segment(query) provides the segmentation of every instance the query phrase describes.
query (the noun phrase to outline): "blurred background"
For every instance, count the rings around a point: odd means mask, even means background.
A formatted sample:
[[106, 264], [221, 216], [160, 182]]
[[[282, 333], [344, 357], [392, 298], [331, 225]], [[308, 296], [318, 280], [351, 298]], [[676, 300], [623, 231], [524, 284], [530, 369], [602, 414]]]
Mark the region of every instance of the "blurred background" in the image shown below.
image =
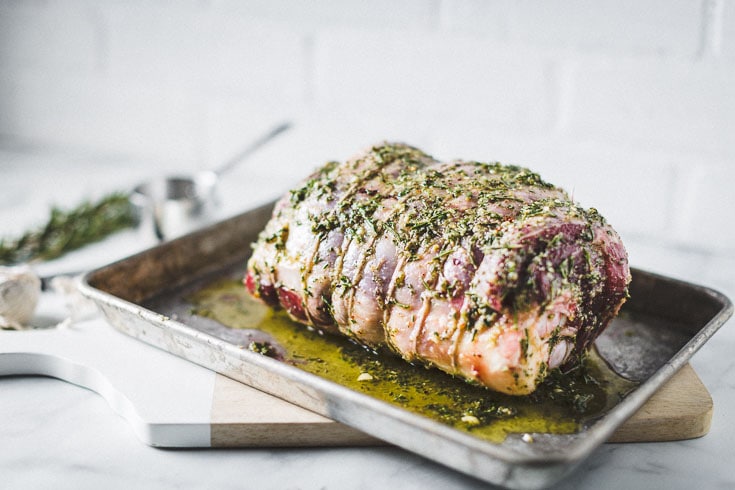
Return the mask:
[[545, 179], [564, 187], [585, 205], [597, 207], [624, 236], [633, 265], [735, 292], [735, 3], [730, 0], [667, 1], [663, 0], [578, 1], [430, 0], [377, 1], [339, 0], [309, 1], [283, 0], [102, 0], [1, 0], [0, 11], [0, 231], [13, 234], [46, 217], [50, 204], [70, 205], [101, 192], [125, 188], [158, 175], [215, 167], [279, 120], [292, 120], [294, 128], [231, 173], [221, 187], [225, 215], [275, 197], [327, 159], [342, 159], [381, 139], [409, 142], [440, 158], [462, 158], [520, 164], [540, 172]]
[[[274, 199], [327, 160], [344, 159], [379, 140], [402, 140], [442, 159], [460, 158], [520, 164], [537, 171], [547, 180], [567, 189], [583, 205], [597, 207], [623, 237], [633, 266], [715, 288], [735, 299], [735, 0], [399, 0], [0, 0], [0, 240], [46, 223], [51, 205], [65, 208], [166, 175], [215, 168], [282, 120], [294, 126], [222, 179], [216, 220]], [[470, 485], [458, 476], [394, 450], [367, 449], [205, 452], [150, 452], [97, 397], [55, 382], [23, 378], [3, 381], [0, 403], [11, 423], [1, 435], [13, 449], [0, 459], [0, 472], [11, 487], [68, 478], [90, 488], [154, 484], [174, 488], [245, 480], [266, 489], [283, 487], [281, 468], [296, 468], [291, 486], [367, 486], [400, 480], [413, 488]], [[732, 453], [735, 331], [731, 320], [691, 361], [715, 401], [711, 433], [701, 440], [670, 444], [604, 445], [565, 488], [680, 488], [732, 483], [724, 460], [711, 455]], [[36, 267], [40, 275], [80, 271], [100, 266], [158, 243], [150, 228], [139, 227]]]

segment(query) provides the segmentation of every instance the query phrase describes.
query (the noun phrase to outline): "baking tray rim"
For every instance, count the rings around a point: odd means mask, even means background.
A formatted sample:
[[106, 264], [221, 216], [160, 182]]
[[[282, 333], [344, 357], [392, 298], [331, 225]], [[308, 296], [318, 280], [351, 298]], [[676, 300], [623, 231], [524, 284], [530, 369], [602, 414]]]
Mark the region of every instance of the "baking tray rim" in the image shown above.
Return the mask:
[[[271, 358], [239, 348], [233, 344], [128, 300], [119, 297], [91, 285], [93, 278], [98, 274], [167, 246], [175, 246], [176, 242], [208, 234], [224, 221], [196, 232], [156, 246], [88, 272], [80, 280], [79, 288], [82, 294], [95, 302], [101, 309], [114, 328], [145, 342], [210, 369], [232, 377], [232, 374], [174, 352], [165, 346], [141, 337], [118, 324], [114, 315], [110, 315], [110, 308], [117, 310], [128, 319], [136, 317], [151, 325], [186, 339], [217, 348], [235, 359], [279, 376], [292, 383], [308, 387], [331, 401], [338, 400], [354, 403], [368, 410], [374, 410], [396, 421], [482, 453], [504, 464], [529, 468], [535, 467], [553, 472], [554, 466], [573, 467], [589, 455], [596, 447], [605, 442], [620, 425], [646, 402], [648, 398], [679, 370], [693, 355], [733, 314], [733, 304], [725, 295], [711, 288], [639, 269], [632, 268], [634, 273], [640, 273], [704, 292], [720, 305], [720, 310], [690, 338], [683, 347], [631, 393], [591, 426], [582, 430], [571, 444], [555, 454], [524, 454], [501, 445], [484, 440], [430, 419], [377, 399]], [[339, 413], [326, 413], [316, 410], [320, 414], [357, 428], [382, 439], [395, 443], [378, 431], [372, 431], [349, 419], [343, 419]], [[256, 387], [293, 403], [293, 400], [263, 388]], [[407, 449], [433, 459], [417, 449], [396, 443]], [[255, 208], [225, 221], [237, 219], [260, 208]], [[453, 468], [466, 473], [465, 469]]]

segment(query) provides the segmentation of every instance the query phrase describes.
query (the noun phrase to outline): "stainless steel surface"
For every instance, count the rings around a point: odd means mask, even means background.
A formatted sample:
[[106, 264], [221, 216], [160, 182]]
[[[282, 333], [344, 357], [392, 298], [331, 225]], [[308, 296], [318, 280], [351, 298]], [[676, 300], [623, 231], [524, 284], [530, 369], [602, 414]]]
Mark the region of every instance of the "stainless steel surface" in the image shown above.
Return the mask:
[[217, 183], [221, 176], [249, 157], [267, 143], [291, 127], [291, 122], [283, 122], [274, 127], [241, 150], [236, 155], [213, 170], [202, 171], [192, 175], [178, 175], [143, 183], [135, 187], [131, 195], [131, 202], [140, 215], [139, 226], [152, 227], [159, 240], [175, 238], [200, 228], [213, 221], [214, 209], [218, 204]]
[[[631, 296], [622, 313], [598, 340], [597, 348], [619, 373], [641, 382], [640, 386], [612, 410], [574, 435], [535, 434], [533, 444], [524, 443], [519, 435], [508, 437], [502, 444], [494, 444], [354, 391], [265, 356], [241, 348], [245, 333], [190, 315], [181, 298], [185, 293], [223, 274], [243, 273], [251, 244], [269, 218], [272, 205], [266, 205], [211, 227], [164, 244], [127, 259], [89, 273], [83, 280], [82, 291], [99, 305], [113, 326], [130, 335], [174, 354], [356, 428], [457, 470], [489, 482], [515, 488], [537, 488], [548, 485], [564, 476], [601, 444], [698, 350], [732, 314], [733, 306], [727, 298], [713, 290], [634, 269]], [[625, 334], [631, 329], [641, 333], [633, 338]]]
[[220, 177], [224, 174], [229, 171], [237, 165], [244, 161], [260, 148], [280, 134], [291, 128], [292, 124], [289, 122], [282, 122], [274, 127], [254, 141], [251, 142], [238, 153], [227, 161], [211, 171], [218, 177]]

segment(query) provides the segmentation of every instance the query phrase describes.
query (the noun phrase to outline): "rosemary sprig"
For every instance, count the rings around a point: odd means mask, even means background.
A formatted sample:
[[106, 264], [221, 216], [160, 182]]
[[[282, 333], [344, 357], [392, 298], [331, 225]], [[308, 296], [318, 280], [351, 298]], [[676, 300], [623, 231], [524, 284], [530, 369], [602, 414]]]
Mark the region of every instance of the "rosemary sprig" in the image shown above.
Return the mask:
[[105, 196], [96, 202], [86, 201], [77, 207], [66, 211], [54, 206], [51, 211], [50, 218], [46, 225], [36, 230], [28, 231], [16, 239], [0, 239], [0, 265], [10, 265], [38, 259], [49, 260], [86, 245], [100, 240], [117, 231], [133, 226], [136, 222], [136, 215], [125, 193], [114, 193]]

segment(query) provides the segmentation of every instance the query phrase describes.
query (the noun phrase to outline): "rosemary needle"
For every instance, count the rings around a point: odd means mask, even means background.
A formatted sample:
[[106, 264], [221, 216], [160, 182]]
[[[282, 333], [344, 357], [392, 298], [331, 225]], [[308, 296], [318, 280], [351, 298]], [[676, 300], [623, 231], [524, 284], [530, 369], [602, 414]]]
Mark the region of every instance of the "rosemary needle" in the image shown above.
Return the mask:
[[101, 240], [113, 233], [132, 226], [136, 223], [136, 214], [129, 201], [128, 195], [124, 193], [114, 193], [105, 196], [96, 202], [86, 201], [71, 210], [63, 210], [54, 206], [51, 210], [48, 222], [40, 228], [28, 231], [16, 239], [0, 238], [0, 265], [11, 265], [34, 260], [50, 260], [71, 251]]

